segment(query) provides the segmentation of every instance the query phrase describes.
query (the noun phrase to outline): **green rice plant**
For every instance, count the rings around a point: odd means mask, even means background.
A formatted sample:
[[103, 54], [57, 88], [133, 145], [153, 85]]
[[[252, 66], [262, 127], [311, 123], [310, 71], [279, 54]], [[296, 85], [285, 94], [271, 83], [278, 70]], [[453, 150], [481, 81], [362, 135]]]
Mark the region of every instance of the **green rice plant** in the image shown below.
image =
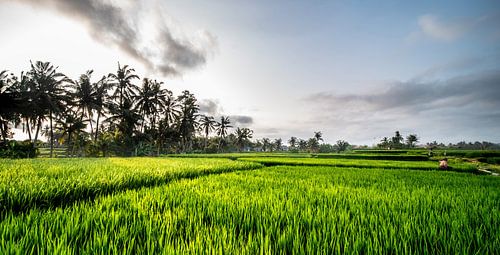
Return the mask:
[[[405, 161], [383, 160], [350, 159], [313, 158], [239, 158], [238, 161], [244, 161], [257, 162], [269, 166], [281, 165], [302, 166], [328, 166], [345, 167], [368, 168], [383, 168], [400, 169], [423, 170], [438, 170], [439, 165], [437, 161]], [[456, 160], [449, 160], [451, 170], [456, 171], [469, 172], [473, 172], [477, 169], [476, 165]]]
[[313, 157], [318, 158], [327, 158], [350, 159], [357, 159], [380, 160], [388, 160], [409, 161], [425, 161], [429, 160], [429, 157], [424, 155], [419, 155], [397, 154], [361, 154], [357, 153], [355, 154], [314, 154]]
[[122, 190], [157, 185], [181, 178], [194, 178], [202, 175], [239, 170], [254, 169], [261, 167], [258, 163], [234, 161], [226, 159], [213, 159], [149, 158], [91, 158], [69, 159], [33, 159], [11, 160], [4, 159], [0, 160], [0, 212], [2, 216], [8, 211], [22, 212], [34, 207], [51, 207], [68, 204], [74, 201], [84, 199], [92, 199], [96, 196]]
[[301, 167], [279, 166], [251, 171], [242, 171], [182, 180], [155, 187], [110, 194], [93, 202], [79, 202], [74, 206], [45, 211], [36, 209], [21, 215], [9, 214], [0, 224], [0, 253], [117, 254], [127, 253], [142, 254], [337, 254], [498, 254], [500, 250], [500, 179], [490, 176], [481, 176], [453, 172], [397, 170], [326, 167]]

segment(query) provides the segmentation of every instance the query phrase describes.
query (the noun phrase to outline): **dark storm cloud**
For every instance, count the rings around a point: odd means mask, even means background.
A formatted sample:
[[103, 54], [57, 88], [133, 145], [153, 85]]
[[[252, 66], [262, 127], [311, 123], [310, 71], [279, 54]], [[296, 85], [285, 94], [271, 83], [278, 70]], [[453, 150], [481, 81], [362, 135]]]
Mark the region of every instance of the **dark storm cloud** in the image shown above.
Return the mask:
[[239, 115], [232, 115], [231, 117], [230, 115], [230, 120], [237, 125], [239, 125], [238, 124], [247, 126], [253, 123], [253, 118], [249, 116]]
[[425, 82], [396, 82], [391, 84], [381, 92], [340, 95], [336, 95], [330, 92], [317, 93], [309, 96], [306, 100], [321, 104], [326, 107], [337, 108], [340, 106], [356, 105], [362, 109], [375, 111], [394, 110], [403, 110], [410, 113], [416, 113], [427, 110], [452, 107], [464, 107], [468, 106], [494, 110], [500, 109], [500, 70], [490, 71], [452, 78], [445, 81]]
[[[171, 32], [171, 28], [167, 26], [165, 22], [160, 22], [157, 24], [148, 23], [148, 27], [154, 25], [157, 39], [154, 43], [146, 43], [142, 42], [140, 32], [141, 29], [140, 24], [141, 18], [148, 15], [137, 14], [143, 2], [139, 1], [131, 1], [135, 11], [129, 12], [107, 1], [101, 0], [66, 0], [62, 1], [54, 0], [17, 0], [38, 7], [42, 7], [54, 9], [63, 14], [71, 18], [77, 19], [86, 25], [90, 34], [97, 40], [103, 43], [114, 45], [127, 54], [142, 63], [151, 71], [157, 71], [164, 75], [181, 75], [184, 71], [200, 67], [206, 63], [210, 49], [196, 47], [193, 42], [176, 38]], [[209, 40], [208, 47], [212, 47], [216, 44], [214, 36], [205, 31], [205, 39]], [[155, 58], [152, 56], [160, 56]]]

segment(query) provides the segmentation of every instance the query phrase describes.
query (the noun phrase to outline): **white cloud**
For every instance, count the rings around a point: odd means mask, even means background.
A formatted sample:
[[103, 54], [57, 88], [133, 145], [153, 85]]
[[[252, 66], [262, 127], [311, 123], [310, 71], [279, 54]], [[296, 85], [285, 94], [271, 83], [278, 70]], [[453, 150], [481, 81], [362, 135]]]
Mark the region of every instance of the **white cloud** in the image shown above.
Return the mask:
[[441, 21], [438, 17], [430, 14], [425, 14], [427, 15], [420, 16], [418, 20], [418, 24], [421, 31], [424, 35], [439, 41], [453, 41], [464, 35], [474, 24], [476, 22], [445, 22]]

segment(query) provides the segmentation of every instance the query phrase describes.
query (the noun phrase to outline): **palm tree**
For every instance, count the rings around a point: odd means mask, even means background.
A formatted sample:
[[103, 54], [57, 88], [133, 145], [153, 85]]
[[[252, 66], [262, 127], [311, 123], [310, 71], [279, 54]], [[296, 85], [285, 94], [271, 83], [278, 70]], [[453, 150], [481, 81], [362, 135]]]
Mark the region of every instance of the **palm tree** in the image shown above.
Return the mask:
[[305, 151], [307, 148], [307, 141], [302, 139], [299, 139], [298, 142], [298, 146], [300, 151]]
[[118, 62], [118, 69], [116, 74], [111, 73], [107, 76], [114, 82], [113, 85], [115, 86], [115, 90], [113, 94], [113, 98], [119, 98], [119, 108], [123, 110], [124, 104], [124, 100], [132, 98], [136, 93], [138, 87], [132, 83], [132, 79], [140, 79], [135, 73], [134, 75], [135, 70], [127, 65], [125, 65], [122, 68]]
[[107, 92], [110, 87], [109, 81], [108, 81], [107, 77], [103, 76], [97, 83], [94, 83], [95, 99], [94, 105], [95, 107], [94, 109], [97, 115], [96, 124], [96, 128], [94, 137], [94, 141], [97, 142], [99, 131], [99, 127], [100, 117], [104, 115], [105, 115], [105, 108], [108, 104], [108, 96]]
[[269, 138], [263, 138], [262, 141], [262, 149], [265, 153], [271, 146], [271, 143]]
[[71, 141], [73, 135], [83, 132], [86, 127], [84, 122], [83, 115], [78, 116], [78, 113], [70, 110], [63, 113], [58, 120], [56, 120], [59, 129], [62, 133], [62, 139], [66, 134], [68, 138], [67, 143], [67, 148], [66, 155], [69, 156], [71, 150], [71, 155], [73, 155], [73, 150]]
[[64, 74], [57, 72], [57, 68], [48, 62], [37, 61], [35, 64], [31, 63], [31, 69], [29, 73], [31, 77], [38, 100], [38, 108], [43, 109], [44, 115], [48, 116], [49, 120], [50, 134], [50, 157], [53, 156], [54, 137], [53, 128], [53, 118], [56, 113], [60, 112], [64, 109], [67, 98], [65, 94], [65, 90], [63, 84], [69, 81]]
[[166, 90], [165, 100], [163, 108], [164, 120], [167, 125], [167, 126], [171, 126], [179, 117], [180, 114], [178, 101], [174, 97], [172, 92], [168, 90]]
[[217, 134], [220, 138], [219, 145], [219, 149], [220, 149], [224, 139], [226, 137], [228, 129], [232, 127], [230, 124], [230, 120], [229, 117], [227, 117], [221, 116], [221, 119], [219, 123], [218, 121], [216, 125], [217, 127]]
[[186, 90], [184, 90], [177, 100], [180, 105], [180, 115], [178, 118], [178, 122], [177, 124], [179, 132], [181, 136], [182, 147], [184, 152], [190, 147], [191, 138], [195, 132], [197, 124], [198, 124], [197, 120], [199, 108], [197, 104], [197, 100], [193, 94]]
[[253, 131], [248, 128], [240, 128], [238, 127], [235, 132], [236, 139], [235, 143], [240, 151], [242, 151], [243, 147], [248, 143], [250, 138], [252, 138], [253, 132]]
[[274, 145], [277, 151], [281, 151], [282, 149], [282, 139], [280, 138], [278, 138], [274, 140]]
[[210, 132], [214, 130], [217, 122], [214, 119], [214, 117], [205, 115], [201, 115], [200, 122], [199, 120], [199, 125], [200, 129], [204, 132], [205, 136], [204, 147], [204, 149], [206, 149], [208, 140], [208, 136]]
[[9, 133], [9, 123], [13, 120], [15, 116], [18, 111], [19, 106], [17, 98], [17, 93], [13, 85], [13, 78], [8, 75], [6, 70], [0, 72], [0, 131], [0, 135], [5, 143]]
[[74, 89], [72, 96], [74, 100], [74, 103], [77, 107], [78, 111], [82, 113], [82, 115], [89, 119], [90, 129], [90, 134], [93, 138], [93, 117], [94, 109], [98, 108], [98, 104], [96, 96], [97, 88], [95, 84], [92, 84], [90, 80], [93, 72], [93, 70], [89, 70], [84, 74], [82, 74], [78, 80], [73, 81], [70, 86]]
[[314, 134], [314, 140], [315, 138], [318, 142], [319, 144], [319, 141], [323, 141], [322, 134], [322, 132], [320, 131], [315, 131]]
[[159, 111], [165, 107], [165, 104], [167, 93], [166, 89], [161, 89], [162, 82], [145, 78], [143, 81], [142, 87], [140, 88], [136, 97], [136, 107], [137, 111], [141, 114], [142, 118], [142, 126], [143, 132], [146, 120], [148, 117], [152, 129], [154, 129], [156, 125], [156, 121], [159, 115]]
[[288, 141], [289, 144], [292, 149], [295, 149], [297, 142], [297, 137], [293, 137], [293, 135]]

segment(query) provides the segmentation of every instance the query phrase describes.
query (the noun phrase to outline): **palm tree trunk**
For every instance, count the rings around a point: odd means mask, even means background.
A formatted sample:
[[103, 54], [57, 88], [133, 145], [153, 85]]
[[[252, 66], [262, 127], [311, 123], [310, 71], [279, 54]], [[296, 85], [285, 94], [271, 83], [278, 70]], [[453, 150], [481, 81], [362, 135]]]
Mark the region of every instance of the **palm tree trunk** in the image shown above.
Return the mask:
[[96, 128], [94, 141], [97, 141], [98, 135], [99, 125], [99, 121], [101, 113], [99, 111], [98, 114], [96, 124]]
[[52, 111], [49, 111], [50, 130], [50, 156], [52, 159], [53, 155], [53, 128], [52, 123], [53, 125], [52, 120]]
[[5, 124], [3, 120], [0, 123], [0, 128], [3, 142], [6, 143], [6, 138], [7, 134], [6, 129], [7, 131], [6, 127], [7, 126], [3, 124]]
[[34, 140], [35, 147], [36, 147], [38, 136], [40, 130], [41, 124], [42, 126], [41, 121], [41, 120], [42, 119], [38, 118], [38, 121], [36, 130]]
[[71, 146], [71, 132], [68, 132], [68, 142], [66, 154], [66, 157], [69, 157], [69, 153]]
[[90, 132], [90, 137], [93, 137], [93, 130], [92, 119], [93, 121], [92, 116], [92, 111], [91, 109], [87, 109], [89, 119], [90, 129], [91, 129]]
[[26, 117], [26, 121], [25, 119], [26, 123], [27, 131], [30, 143], [31, 142], [32, 142], [31, 130], [28, 119]]

